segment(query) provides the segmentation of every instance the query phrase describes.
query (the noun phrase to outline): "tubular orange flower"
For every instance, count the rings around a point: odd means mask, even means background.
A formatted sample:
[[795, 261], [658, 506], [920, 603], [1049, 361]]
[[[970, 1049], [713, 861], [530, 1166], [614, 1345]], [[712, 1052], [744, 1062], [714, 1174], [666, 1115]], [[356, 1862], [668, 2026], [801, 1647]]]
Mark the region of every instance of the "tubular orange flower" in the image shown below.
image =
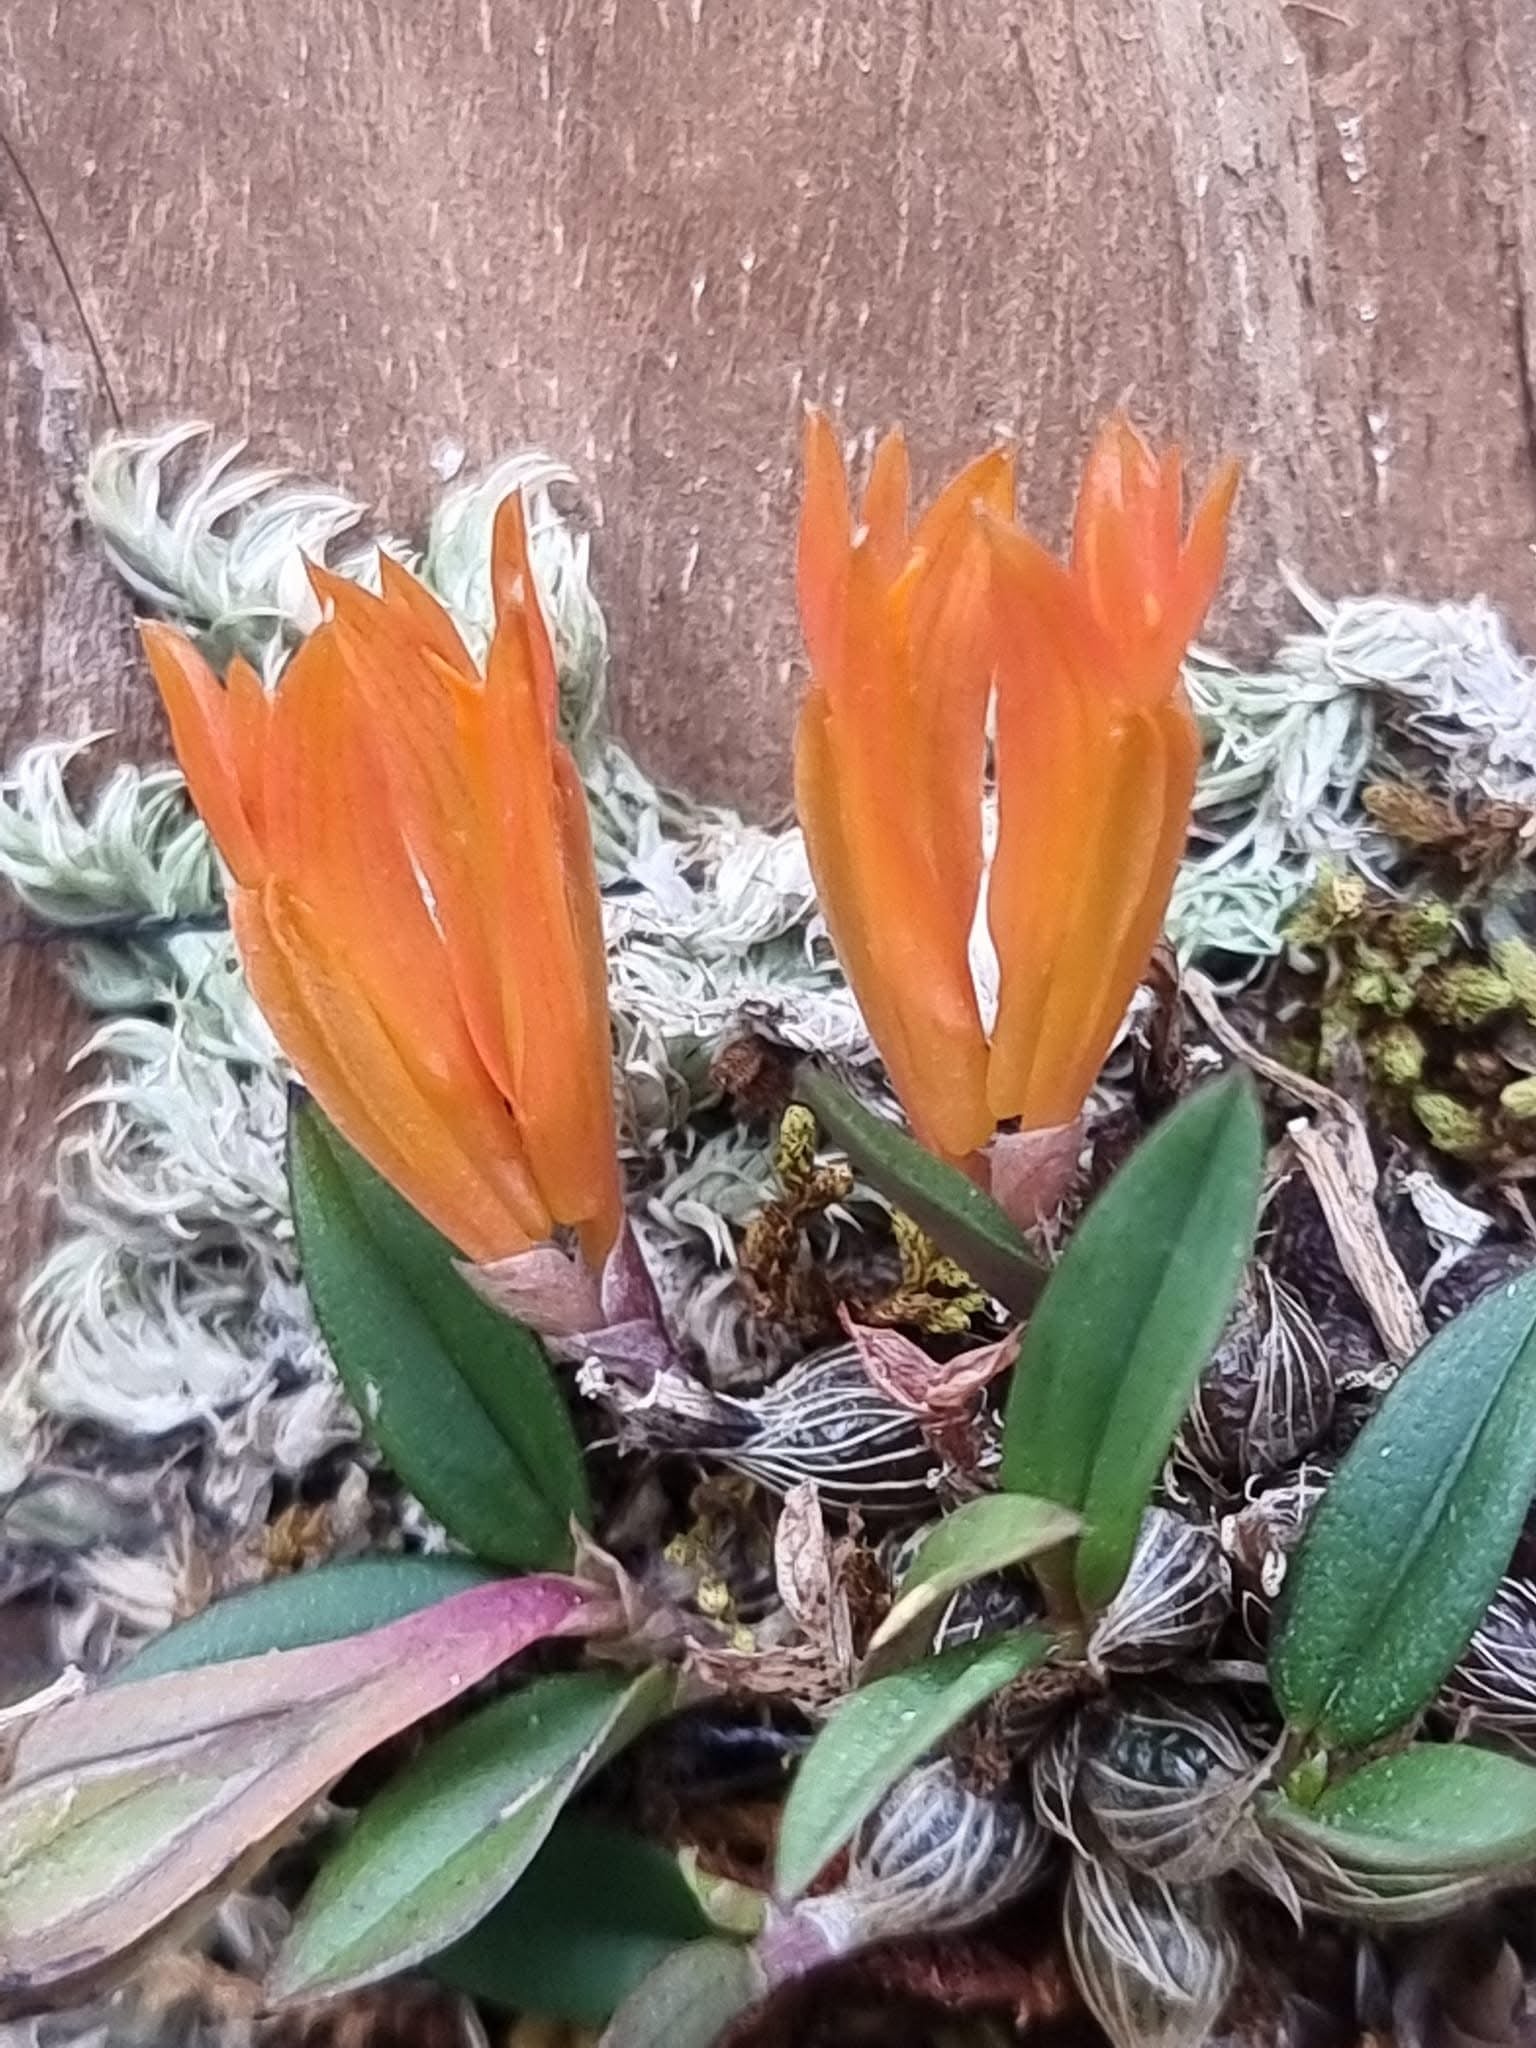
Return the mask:
[[1115, 418], [1100, 430], [1080, 488], [1070, 568], [1002, 521], [987, 521], [997, 659], [998, 838], [987, 912], [1000, 967], [1000, 998], [989, 1067], [988, 1100], [996, 1119], [1017, 1117], [1026, 1130], [1066, 1124], [1080, 1112], [1159, 935], [1186, 835], [1201, 746], [1179, 671], [1215, 591], [1224, 559], [1226, 524], [1239, 478], [1236, 464], [1224, 466], [1182, 535], [1182, 460], [1177, 447], [1157, 458], [1126, 420]]
[[[1124, 420], [1109, 422], [1091, 452], [1080, 494], [1072, 563], [1066, 568], [1011, 525], [1012, 467], [1000, 452], [969, 466], [909, 533], [905, 447], [893, 434], [878, 449], [855, 535], [842, 461], [825, 418], [810, 418], [798, 569], [801, 616], [813, 673], [797, 732], [797, 801], [822, 907], [846, 973], [916, 1132], [938, 1152], [963, 1160], [1009, 1118], [1034, 1131], [1075, 1119], [1157, 939], [1187, 827], [1199, 742], [1180, 681], [1180, 662], [1217, 586], [1237, 469], [1224, 469], [1181, 537], [1181, 458], [1176, 448], [1158, 460]], [[988, 920], [999, 966], [999, 1009], [989, 1044], [974, 989], [968, 951], [982, 885], [981, 817], [987, 704], [996, 679], [998, 840], [988, 887]]]
[[811, 414], [806, 441], [806, 497], [799, 544], [799, 598], [813, 675], [796, 730], [796, 799], [819, 896], [835, 946], [898, 1092], [920, 1136], [940, 1153], [962, 1159], [982, 1144], [993, 1126], [986, 1093], [987, 1046], [967, 956], [982, 867], [981, 813], [985, 712], [992, 660], [987, 602], [987, 549], [971, 508], [979, 501], [1006, 517], [1014, 492], [1010, 457], [999, 450], [970, 465], [910, 530], [906, 450], [899, 434], [888, 435], [877, 452], [855, 534], [841, 455], [825, 416]]
[[555, 665], [529, 567], [521, 501], [512, 496], [498, 512], [492, 547], [496, 627], [482, 678], [446, 614], [423, 586], [386, 558], [380, 598], [316, 569], [312, 576], [333, 615], [304, 641], [270, 696], [247, 664], [236, 660], [222, 686], [190, 643], [171, 628], [150, 623], [142, 632], [190, 790], [234, 878], [231, 917], [255, 998], [293, 1065], [341, 1133], [469, 1258], [482, 1263], [514, 1255], [569, 1225], [595, 1267], [614, 1241], [620, 1212], [600, 910], [584, 792], [557, 730]]

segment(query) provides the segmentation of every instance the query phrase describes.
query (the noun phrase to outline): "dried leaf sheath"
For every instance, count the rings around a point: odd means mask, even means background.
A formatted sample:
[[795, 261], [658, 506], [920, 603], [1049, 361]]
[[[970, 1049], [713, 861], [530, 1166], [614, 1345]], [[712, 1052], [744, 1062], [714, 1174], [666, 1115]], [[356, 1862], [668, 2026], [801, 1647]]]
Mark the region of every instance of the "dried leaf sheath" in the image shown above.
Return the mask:
[[145, 626], [145, 641], [191, 790], [235, 878], [234, 927], [255, 995], [290, 1060], [342, 1134], [463, 1252], [480, 1262], [509, 1256], [569, 1225], [595, 1265], [613, 1242], [619, 1215], [603, 941], [584, 794], [556, 728], [556, 672], [529, 570], [521, 502], [512, 497], [499, 510], [492, 547], [497, 624], [483, 677], [476, 673], [451, 622], [424, 587], [393, 563], [382, 567], [380, 598], [317, 570], [314, 581], [333, 614], [299, 649], [270, 698], [241, 663], [222, 688], [188, 641], [164, 626]]

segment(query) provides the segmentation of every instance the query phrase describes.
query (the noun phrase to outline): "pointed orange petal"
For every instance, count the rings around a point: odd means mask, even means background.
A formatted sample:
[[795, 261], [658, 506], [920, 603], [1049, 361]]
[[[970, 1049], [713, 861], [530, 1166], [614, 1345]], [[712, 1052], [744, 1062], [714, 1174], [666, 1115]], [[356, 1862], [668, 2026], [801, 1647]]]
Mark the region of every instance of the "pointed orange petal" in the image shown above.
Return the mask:
[[[426, 882], [456, 996], [480, 1059], [505, 1093], [511, 1085], [489, 933], [505, 928], [475, 857], [474, 820], [490, 801], [476, 799], [475, 783], [484, 784], [487, 753], [478, 678], [381, 625], [383, 608], [340, 620], [324, 628], [344, 675], [344, 689], [357, 701], [373, 746], [381, 785], [387, 784], [398, 836]], [[297, 774], [274, 749], [269, 773], [284, 789], [292, 786]], [[302, 647], [289, 671], [306, 655]]]
[[992, 1039], [988, 1084], [990, 1106], [997, 1119], [1021, 1115], [1029, 1101], [1051, 986], [1069, 936], [1083, 846], [1093, 836], [1104, 795], [1097, 761], [1107, 711], [1102, 691], [1085, 684], [1075, 665], [1072, 617], [1057, 583], [1066, 573], [1024, 536], [994, 528], [992, 593], [998, 640], [997, 727], [998, 838], [989, 885], [988, 920], [999, 963], [999, 1008]]
[[453, 730], [439, 788], [422, 785], [415, 792], [420, 823], [407, 826], [407, 836], [426, 875], [458, 999], [480, 1058], [509, 1103], [517, 1088], [509, 1044], [506, 1007], [511, 995], [502, 988], [501, 951], [516, 918], [508, 896], [498, 831], [487, 708], [483, 686], [452, 671], [429, 655], [426, 663], [449, 698]]
[[1198, 633], [1220, 584], [1226, 556], [1228, 523], [1241, 478], [1241, 466], [1231, 460], [1221, 467], [1195, 511], [1180, 559], [1174, 598], [1170, 605], [1166, 627], [1169, 653], [1176, 644], [1175, 662], [1182, 660], [1190, 642]]
[[272, 703], [259, 675], [243, 657], [237, 656], [230, 662], [225, 681], [229, 746], [243, 811], [258, 842], [264, 837], [264, 794], [265, 750], [270, 729]]
[[905, 441], [899, 427], [884, 436], [876, 449], [862, 503], [862, 519], [871, 552], [886, 580], [894, 581], [903, 568], [908, 553], [909, 464]]
[[[883, 1006], [898, 1016], [910, 1079], [897, 1087], [919, 1134], [948, 1156], [961, 1156], [981, 1143], [990, 1130], [985, 1108], [985, 1048], [967, 953], [975, 899], [965, 900], [936, 862], [922, 791], [921, 730], [903, 632], [909, 583], [887, 592], [866, 544], [853, 547], [846, 610], [843, 693], [839, 699], [828, 692], [828, 733], [846, 855], [852, 869], [874, 974], [883, 987]], [[903, 792], [914, 787], [915, 818]]]
[[914, 822], [923, 822], [935, 867], [948, 893], [973, 916], [982, 874], [982, 803], [985, 765], [987, 704], [993, 675], [995, 638], [990, 607], [990, 551], [973, 515], [953, 522], [940, 547], [922, 565], [910, 612], [911, 659], [918, 734], [912, 781], [913, 798], [923, 797], [927, 817], [923, 819], [914, 800]]
[[1013, 514], [1015, 491], [1014, 458], [1010, 449], [998, 447], [967, 464], [943, 490], [920, 521], [912, 540], [914, 550], [935, 554], [954, 524], [971, 514], [978, 503], [999, 520], [1007, 522]]
[[415, 1055], [445, 1086], [454, 1086], [467, 1067], [479, 1068], [447, 970], [443, 941], [423, 897], [419, 875], [404, 838], [376, 734], [344, 661], [337, 627], [320, 628], [292, 660], [278, 692], [267, 762], [281, 785], [273, 816], [274, 871], [301, 894], [366, 983], [370, 999], [412, 1043]]
[[315, 836], [332, 814], [335, 792], [336, 748], [340, 745], [341, 683], [338, 667], [336, 627], [326, 623], [309, 635], [288, 662], [271, 703], [264, 763], [263, 804], [270, 871], [292, 883], [303, 878]]
[[852, 535], [852, 520], [842, 455], [827, 416], [816, 409], [807, 413], [804, 441], [805, 491], [798, 536], [797, 579], [801, 626], [813, 675], [834, 687], [842, 656], [842, 628]]
[[1133, 955], [1127, 943], [1142, 911], [1157, 850], [1162, 842], [1167, 784], [1166, 749], [1154, 715], [1134, 711], [1122, 716], [1098, 743], [1096, 773], [1103, 794], [1094, 808], [1094, 834], [1080, 847], [1070, 884], [1071, 906], [1046, 997], [1029, 1089], [1019, 1114], [1025, 1129], [1048, 1128], [1074, 1119], [1103, 1062], [1109, 1043], [1145, 966], [1145, 954]]
[[525, 638], [538, 707], [550, 739], [556, 731], [558, 711], [558, 677], [550, 638], [539, 600], [528, 551], [526, 520], [521, 492], [514, 491], [498, 506], [492, 535], [492, 585], [498, 633], [505, 627], [519, 626]]
[[983, 512], [980, 523], [990, 548], [992, 568], [991, 584], [995, 629], [999, 636], [1024, 649], [1035, 635], [1047, 636], [1079, 682], [1105, 701], [1113, 699], [1120, 662], [1114, 642], [1102, 631], [1081, 579], [1026, 533]]
[[1157, 583], [1154, 538], [1165, 479], [1164, 466], [1144, 437], [1124, 418], [1120, 424], [1121, 491], [1132, 549], [1143, 585]]
[[484, 695], [491, 812], [481, 827], [484, 860], [495, 867], [506, 918], [495, 943], [512, 1088], [509, 1092], [532, 1172], [551, 1211], [561, 1222], [591, 1221], [598, 1235], [611, 1215], [608, 1175], [613, 1151], [610, 1060], [606, 1005], [596, 1008], [596, 964], [589, 950], [601, 920], [589, 832], [578, 828], [573, 806], [586, 804], [566, 749], [551, 741], [544, 719], [534, 661], [516, 614], [504, 613], [488, 657]]
[[[1188, 838], [1190, 811], [1201, 753], [1199, 733], [1181, 689], [1173, 701], [1146, 715], [1156, 728], [1156, 740], [1148, 746], [1145, 766], [1147, 803], [1157, 802], [1160, 813], [1157, 835], [1139, 889], [1129, 875], [1125, 882], [1126, 910], [1112, 935], [1115, 961], [1093, 1013], [1085, 1017], [1080, 1036], [1082, 1060], [1061, 1091], [1082, 1100], [1095, 1080], [1164, 929], [1168, 905]], [[1154, 788], [1154, 769], [1160, 758], [1164, 770], [1160, 798]]]
[[577, 1212], [564, 1219], [576, 1228], [589, 1268], [598, 1273], [617, 1236], [623, 1212], [613, 1100], [612, 1049], [606, 948], [593, 852], [587, 794], [569, 754], [561, 747], [556, 754], [557, 813], [568, 908], [583, 976], [583, 1001], [580, 1039], [571, 1046], [569, 1087], [580, 1105], [580, 1158], [585, 1170], [586, 1191]]
[[848, 842], [841, 782], [833, 750], [829, 709], [824, 691], [813, 684], [802, 702], [795, 733], [795, 800], [820, 907], [842, 967], [871, 1034], [892, 1072], [912, 1072], [898, 1011], [875, 967], [860, 867]]
[[474, 673], [474, 665], [453, 622], [439, 601], [418, 578], [383, 550], [379, 552], [379, 570], [383, 603], [422, 646], [453, 668], [465, 673]]
[[236, 747], [230, 730], [230, 708], [220, 683], [191, 642], [175, 629], [155, 621], [140, 625], [141, 640], [169, 719], [175, 750], [193, 800], [236, 881], [248, 885], [258, 880], [266, 863], [242, 801]]
[[305, 570], [312, 589], [323, 606], [328, 605], [334, 618], [365, 634], [375, 636], [389, 630], [387, 611], [381, 599], [352, 580], [327, 568], [320, 562], [305, 558]]
[[255, 995], [306, 1085], [343, 1135], [430, 1221], [476, 1262], [507, 1256], [549, 1235], [550, 1224], [518, 1154], [514, 1126], [497, 1103], [446, 1098], [414, 1067], [409, 1045], [402, 1045], [376, 1010], [349, 960], [298, 897], [276, 884], [242, 905], [236, 933]]
[[927, 989], [893, 977], [879, 959], [869, 900], [869, 864], [851, 842], [842, 804], [843, 778], [838, 769], [824, 694], [812, 689], [803, 703], [796, 731], [795, 762], [796, 803], [820, 905], [840, 963], [896, 1092], [919, 1139], [944, 1156], [961, 1162], [984, 1142], [993, 1125], [984, 1100], [985, 1050], [978, 1017], [970, 1029], [941, 1044], [923, 1014]]
[[1152, 586], [1166, 602], [1170, 600], [1177, 582], [1183, 535], [1183, 493], [1182, 452], [1175, 443], [1167, 449], [1159, 460], [1155, 486], [1149, 494], [1147, 514], [1149, 577]]
[[[1103, 637], [1117, 653], [1117, 667], [1124, 667], [1130, 650], [1161, 622], [1161, 603], [1148, 588], [1146, 568], [1138, 542], [1128, 475], [1135, 476], [1137, 457], [1126, 438], [1135, 436], [1126, 422], [1115, 418], [1101, 431], [1089, 456], [1080, 490], [1075, 524], [1072, 567]], [[1149, 621], [1144, 610], [1149, 595], [1157, 606], [1157, 615]]]

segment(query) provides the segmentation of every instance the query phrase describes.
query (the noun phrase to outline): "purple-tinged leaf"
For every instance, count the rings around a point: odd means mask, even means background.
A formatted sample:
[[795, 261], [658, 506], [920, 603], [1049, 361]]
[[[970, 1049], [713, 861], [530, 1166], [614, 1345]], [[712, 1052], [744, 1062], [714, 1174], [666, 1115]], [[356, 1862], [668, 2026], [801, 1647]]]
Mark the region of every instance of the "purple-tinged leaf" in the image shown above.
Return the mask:
[[21, 1738], [12, 1778], [0, 1796], [0, 2011], [25, 2011], [83, 1994], [121, 1973], [148, 1940], [194, 1925], [220, 1893], [247, 1880], [315, 1802], [366, 1752], [443, 1706], [531, 1644], [548, 1636], [588, 1634], [612, 1620], [612, 1605], [572, 1578], [548, 1575], [490, 1583], [361, 1635], [104, 1688], [41, 1717]]

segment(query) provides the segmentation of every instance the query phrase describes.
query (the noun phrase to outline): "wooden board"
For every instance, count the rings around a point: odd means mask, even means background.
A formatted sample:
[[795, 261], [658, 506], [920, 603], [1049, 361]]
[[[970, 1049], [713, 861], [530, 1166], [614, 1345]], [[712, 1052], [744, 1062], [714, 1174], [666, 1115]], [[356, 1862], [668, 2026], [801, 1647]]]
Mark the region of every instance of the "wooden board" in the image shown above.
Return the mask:
[[[590, 481], [600, 517], [595, 571], [612, 622], [624, 729], [656, 770], [767, 814], [784, 801], [797, 661], [789, 573], [801, 402], [829, 401], [852, 432], [905, 420], [925, 483], [1000, 432], [1020, 442], [1027, 514], [1055, 538], [1087, 426], [1113, 402], [1186, 437], [1200, 464], [1229, 449], [1249, 463], [1234, 570], [1215, 636], [1256, 653], [1288, 617], [1275, 562], [1289, 558], [1327, 589], [1386, 583], [1443, 596], [1487, 590], [1530, 632], [1536, 522], [1531, 281], [1536, 272], [1536, 0], [453, 0], [16, 0], [0, 23], [0, 117], [16, 161], [0, 165], [0, 740], [118, 721], [135, 748], [160, 744], [118, 606], [70, 527], [70, 474], [113, 401], [135, 425], [197, 413], [413, 522], [433, 495], [433, 456], [457, 443], [472, 462], [529, 439], [565, 452]], [[36, 1242], [34, 1179], [70, 1023], [33, 955], [3, 954], [0, 1253], [29, 1256]]]

